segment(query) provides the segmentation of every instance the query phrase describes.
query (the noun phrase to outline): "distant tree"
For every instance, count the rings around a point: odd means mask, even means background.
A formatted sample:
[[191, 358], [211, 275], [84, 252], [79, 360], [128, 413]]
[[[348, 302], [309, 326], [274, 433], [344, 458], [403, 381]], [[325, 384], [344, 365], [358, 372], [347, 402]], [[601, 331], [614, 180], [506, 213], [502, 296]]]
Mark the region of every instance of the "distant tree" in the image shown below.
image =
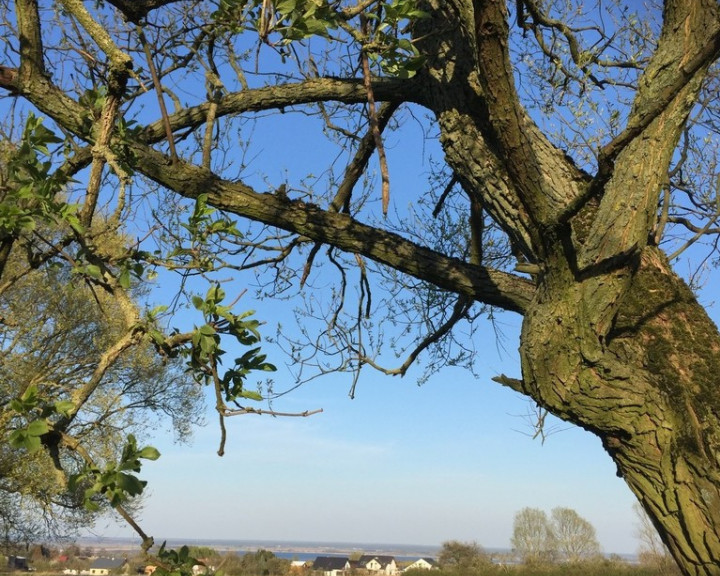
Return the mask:
[[240, 576], [244, 574], [242, 564], [242, 557], [236, 553], [232, 552], [228, 552], [220, 557], [218, 562], [215, 566], [216, 570], [227, 576]]
[[193, 557], [199, 559], [206, 559], [217, 558], [221, 555], [214, 549], [210, 547], [206, 546], [189, 546], [189, 554]]
[[527, 507], [515, 514], [513, 526], [513, 534], [511, 540], [511, 545], [516, 554], [527, 564], [542, 564], [552, 562], [556, 556], [557, 545], [551, 525], [545, 512], [539, 509]]
[[254, 552], [249, 552], [243, 555], [240, 565], [241, 573], [248, 576], [283, 576], [289, 572], [290, 565], [290, 561], [285, 559], [279, 558], [270, 551], [261, 549]]
[[600, 546], [597, 540], [595, 529], [592, 524], [580, 516], [574, 509], [558, 507], [552, 510], [550, 522], [556, 549], [560, 558], [569, 562], [576, 562], [597, 557], [600, 553]]
[[451, 570], [459, 574], [465, 574], [476, 570], [490, 563], [490, 559], [481, 546], [474, 542], [469, 543], [454, 540], [444, 542], [438, 557], [438, 563], [441, 568], [445, 570]]
[[72, 559], [82, 555], [80, 547], [76, 543], [72, 543], [65, 546], [62, 552], [68, 559]]

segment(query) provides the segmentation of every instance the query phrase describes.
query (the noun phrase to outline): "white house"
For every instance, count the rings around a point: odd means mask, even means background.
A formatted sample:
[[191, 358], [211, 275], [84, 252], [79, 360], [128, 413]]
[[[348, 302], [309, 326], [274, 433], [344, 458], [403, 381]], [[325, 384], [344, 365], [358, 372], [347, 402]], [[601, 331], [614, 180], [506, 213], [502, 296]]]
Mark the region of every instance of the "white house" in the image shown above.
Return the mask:
[[126, 572], [127, 563], [127, 559], [103, 558], [99, 558], [94, 561], [86, 572], [92, 576], [108, 576], [111, 572], [114, 573]]
[[358, 568], [366, 571], [377, 573], [382, 573], [388, 575], [393, 575], [398, 573], [398, 569], [394, 557], [390, 556], [364, 555], [358, 560]]
[[421, 569], [426, 570], [437, 568], [437, 562], [432, 558], [421, 558], [417, 560], [405, 568], [405, 570]]

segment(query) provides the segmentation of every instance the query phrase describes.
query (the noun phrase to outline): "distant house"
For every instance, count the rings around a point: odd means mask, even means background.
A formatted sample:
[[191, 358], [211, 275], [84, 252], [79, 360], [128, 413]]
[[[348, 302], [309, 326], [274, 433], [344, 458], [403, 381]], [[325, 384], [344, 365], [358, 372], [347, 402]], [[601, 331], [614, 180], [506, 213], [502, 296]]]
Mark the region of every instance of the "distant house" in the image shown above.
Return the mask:
[[383, 573], [387, 575], [397, 574], [398, 570], [394, 557], [390, 556], [366, 555], [362, 555], [358, 561], [358, 568], [362, 570], [366, 570], [370, 572], [379, 573]]
[[300, 571], [304, 570], [308, 568], [308, 563], [307, 561], [297, 560], [293, 560], [295, 561], [291, 561], [290, 568], [293, 571]]
[[436, 561], [432, 558], [427, 557], [425, 558], [421, 558], [417, 560], [405, 568], [405, 570], [420, 569], [428, 570], [433, 569], [438, 567]]
[[87, 573], [91, 576], [107, 576], [112, 573], [124, 573], [127, 569], [127, 559], [103, 558], [97, 558], [91, 565]]
[[350, 563], [348, 557], [324, 556], [318, 556], [313, 563], [313, 570], [323, 572], [323, 576], [338, 576], [350, 570]]

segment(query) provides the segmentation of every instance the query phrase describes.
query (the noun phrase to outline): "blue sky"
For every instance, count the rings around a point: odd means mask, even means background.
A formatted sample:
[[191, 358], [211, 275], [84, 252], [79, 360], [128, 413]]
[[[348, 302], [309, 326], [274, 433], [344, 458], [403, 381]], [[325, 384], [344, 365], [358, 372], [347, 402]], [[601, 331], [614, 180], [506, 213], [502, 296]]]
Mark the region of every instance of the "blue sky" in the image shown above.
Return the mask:
[[[637, 549], [632, 495], [614, 471], [614, 466], [594, 436], [574, 427], [551, 435], [544, 445], [528, 436], [530, 429], [524, 417], [530, 406], [525, 399], [489, 380], [496, 373], [518, 374], [516, 355], [510, 347], [517, 330], [508, 317], [506, 332], [510, 352], [499, 351], [490, 330], [479, 347], [485, 354], [477, 359], [480, 375], [477, 379], [462, 369], [444, 369], [419, 388], [412, 373], [401, 379], [366, 372], [359, 383], [355, 400], [349, 399], [350, 376], [330, 375], [311, 382], [276, 404], [279, 410], [323, 409], [323, 413], [302, 419], [245, 416], [228, 419], [229, 438], [224, 458], [216, 456], [219, 434], [213, 414], [208, 411], [208, 426], [197, 431], [192, 446], [179, 446], [159, 437], [155, 443], [163, 453], [160, 460], [145, 465], [142, 476], [149, 481], [150, 495], [140, 516], [145, 530], [159, 538], [264, 539], [436, 544], [451, 539], [475, 541], [486, 547], [508, 547], [515, 513], [527, 505], [549, 510], [556, 506], [571, 507], [593, 523], [605, 552], [633, 552]], [[109, 523], [98, 525], [97, 534], [131, 536], [131, 529]], [[292, 382], [292, 376], [280, 365], [282, 358], [268, 351], [281, 368], [274, 380]]]
[[[219, 437], [215, 415], [208, 409], [208, 427], [198, 430], [191, 446], [173, 445], [166, 436], [153, 441], [162, 453], [161, 460], [145, 465], [142, 476], [149, 481], [149, 496], [140, 517], [143, 528], [157, 538], [235, 539], [393, 543], [438, 545], [447, 540], [475, 541], [488, 548], [509, 547], [514, 513], [529, 505], [549, 511], [556, 506], [573, 508], [595, 526], [602, 549], [609, 554], [637, 552], [635, 500], [597, 439], [587, 432], [551, 421], [548, 426], [563, 428], [544, 443], [529, 437], [531, 430], [525, 416], [531, 408], [529, 401], [491, 381], [498, 373], [519, 377], [517, 350], [520, 317], [507, 314], [499, 316], [506, 337], [500, 346], [489, 323], [475, 334], [477, 378], [462, 369], [445, 368], [419, 388], [417, 370], [400, 380], [367, 370], [360, 379], [355, 400], [350, 400], [351, 375], [331, 374], [308, 383], [273, 406], [280, 411], [301, 411], [322, 408], [323, 413], [305, 419], [244, 416], [228, 420], [229, 437], [224, 458], [216, 456]], [[310, 136], [317, 126], [304, 116], [289, 114], [264, 119], [252, 136], [254, 162], [243, 174], [244, 181], [265, 190], [269, 181], [275, 187], [289, 177], [322, 172], [331, 153]], [[402, 206], [427, 187], [428, 156], [438, 144], [423, 139], [422, 126], [405, 112], [401, 132], [388, 138], [393, 206]], [[275, 322], [289, 318], [293, 302], [253, 301], [249, 291], [240, 302], [239, 309], [256, 309], [258, 318], [268, 321], [264, 334], [273, 335]], [[280, 389], [295, 382], [282, 353], [267, 344], [264, 349], [281, 370], [273, 376]], [[133, 537], [130, 528], [109, 521], [98, 523], [96, 534]], [[243, 288], [243, 284], [225, 284], [229, 299]]]

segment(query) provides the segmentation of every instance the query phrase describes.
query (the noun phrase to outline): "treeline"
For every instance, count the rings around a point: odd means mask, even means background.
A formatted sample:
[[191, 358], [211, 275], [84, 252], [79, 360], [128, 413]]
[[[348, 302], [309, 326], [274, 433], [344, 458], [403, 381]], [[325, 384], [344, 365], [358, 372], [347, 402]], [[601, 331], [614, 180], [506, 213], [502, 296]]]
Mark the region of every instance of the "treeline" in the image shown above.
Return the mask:
[[[633, 564], [617, 559], [601, 559], [568, 564], [552, 564], [538, 565], [516, 564], [499, 564], [491, 563], [467, 572], [460, 572], [456, 570], [445, 568], [441, 568], [432, 571], [432, 576], [492, 576], [497, 575], [526, 576], [663, 576], [663, 573], [649, 566]], [[410, 570], [403, 573], [405, 576], [428, 576], [428, 570]]]
[[[571, 561], [545, 557], [541, 560], [536, 559], [523, 558], [514, 550], [507, 553], [489, 553], [476, 543], [452, 541], [443, 544], [438, 558], [437, 569], [432, 571], [432, 576], [489, 576], [505, 574], [511, 574], [515, 576], [681, 576], [675, 564], [644, 561], [632, 563], [617, 555], [606, 557], [598, 553], [594, 556]], [[428, 576], [428, 570], [408, 570], [403, 573], [404, 576]]]
[[[512, 573], [521, 576], [545, 575], [590, 576], [598, 575], [609, 576], [681, 576], [677, 565], [660, 541], [654, 528], [640, 508], [636, 507], [639, 520], [638, 536], [640, 541], [637, 563], [631, 563], [616, 555], [609, 557], [603, 555], [593, 525], [572, 509], [559, 507], [553, 509], [549, 514], [537, 508], [524, 508], [515, 514], [511, 542], [512, 551], [505, 554], [487, 554], [479, 544], [454, 541], [444, 543], [438, 557], [438, 576], [481, 576]], [[428, 576], [413, 570], [407, 576]]]

